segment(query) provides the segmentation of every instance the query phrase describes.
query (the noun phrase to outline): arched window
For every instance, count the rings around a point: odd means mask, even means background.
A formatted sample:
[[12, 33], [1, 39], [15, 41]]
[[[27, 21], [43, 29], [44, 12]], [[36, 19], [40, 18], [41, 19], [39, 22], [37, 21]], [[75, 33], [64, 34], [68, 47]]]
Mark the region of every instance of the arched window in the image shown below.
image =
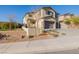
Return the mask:
[[47, 11], [46, 14], [49, 15], [53, 15], [53, 12], [49, 11]]

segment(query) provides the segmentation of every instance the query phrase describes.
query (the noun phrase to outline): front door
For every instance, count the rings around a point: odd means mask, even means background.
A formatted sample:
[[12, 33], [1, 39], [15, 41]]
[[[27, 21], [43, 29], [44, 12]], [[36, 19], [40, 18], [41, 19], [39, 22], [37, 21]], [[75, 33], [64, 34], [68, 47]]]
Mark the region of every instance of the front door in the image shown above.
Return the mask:
[[49, 21], [44, 21], [44, 29], [46, 29], [53, 28], [53, 23], [55, 22]]

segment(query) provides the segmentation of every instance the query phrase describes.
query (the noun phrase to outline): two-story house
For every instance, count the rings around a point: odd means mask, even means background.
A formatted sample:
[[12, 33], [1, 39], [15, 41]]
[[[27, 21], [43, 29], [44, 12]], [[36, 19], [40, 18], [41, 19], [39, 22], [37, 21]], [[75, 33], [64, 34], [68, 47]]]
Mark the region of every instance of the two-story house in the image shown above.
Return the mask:
[[23, 24], [24, 24], [23, 28], [27, 33], [27, 35], [36, 35], [37, 34], [38, 35], [44, 32], [45, 31], [53, 30], [54, 29], [59, 28], [58, 14], [55, 10], [50, 7], [44, 7], [38, 10], [36, 10], [32, 12], [26, 13], [23, 19]]

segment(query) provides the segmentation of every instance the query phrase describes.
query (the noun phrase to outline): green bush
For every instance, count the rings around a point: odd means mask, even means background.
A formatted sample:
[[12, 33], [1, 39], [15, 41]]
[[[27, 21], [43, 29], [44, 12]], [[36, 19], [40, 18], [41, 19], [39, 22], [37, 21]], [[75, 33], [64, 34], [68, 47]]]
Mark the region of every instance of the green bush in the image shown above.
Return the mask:
[[12, 23], [14, 24], [11, 24], [12, 29], [16, 29], [17, 28], [17, 24], [16, 23]]
[[64, 20], [65, 24], [71, 24], [71, 23], [75, 24], [79, 24], [79, 17], [71, 17], [73, 18], [69, 18]]
[[72, 24], [71, 23], [70, 19], [66, 19], [65, 18], [64, 23], [70, 25], [68, 24]]
[[72, 23], [77, 24], [79, 24], [79, 17], [76, 17], [72, 18]]
[[9, 28], [8, 24], [4, 24], [6, 23], [2, 24], [2, 27], [1, 25], [0, 30], [8, 30]]
[[[11, 29], [9, 28], [14, 29], [19, 28], [19, 25], [17, 23], [13, 23], [5, 22], [0, 22], [0, 30], [9, 30]], [[11, 26], [12, 27], [10, 27], [10, 26]]]

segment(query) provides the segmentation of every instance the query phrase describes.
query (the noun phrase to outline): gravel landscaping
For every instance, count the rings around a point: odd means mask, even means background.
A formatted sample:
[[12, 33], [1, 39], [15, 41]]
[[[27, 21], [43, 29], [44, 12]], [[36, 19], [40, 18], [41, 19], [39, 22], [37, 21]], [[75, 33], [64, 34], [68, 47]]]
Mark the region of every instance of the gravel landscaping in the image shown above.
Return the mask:
[[17, 30], [12, 30], [4, 31], [0, 31], [0, 43], [8, 43], [13, 42], [26, 41], [30, 40], [30, 41], [34, 40], [38, 40], [42, 39], [40, 40], [45, 39], [49, 39], [53, 38], [51, 39], [58, 37], [59, 35], [59, 33], [55, 31], [53, 31], [46, 33], [41, 34], [38, 36], [28, 38], [26, 34], [26, 32], [21, 29], [15, 29]]

